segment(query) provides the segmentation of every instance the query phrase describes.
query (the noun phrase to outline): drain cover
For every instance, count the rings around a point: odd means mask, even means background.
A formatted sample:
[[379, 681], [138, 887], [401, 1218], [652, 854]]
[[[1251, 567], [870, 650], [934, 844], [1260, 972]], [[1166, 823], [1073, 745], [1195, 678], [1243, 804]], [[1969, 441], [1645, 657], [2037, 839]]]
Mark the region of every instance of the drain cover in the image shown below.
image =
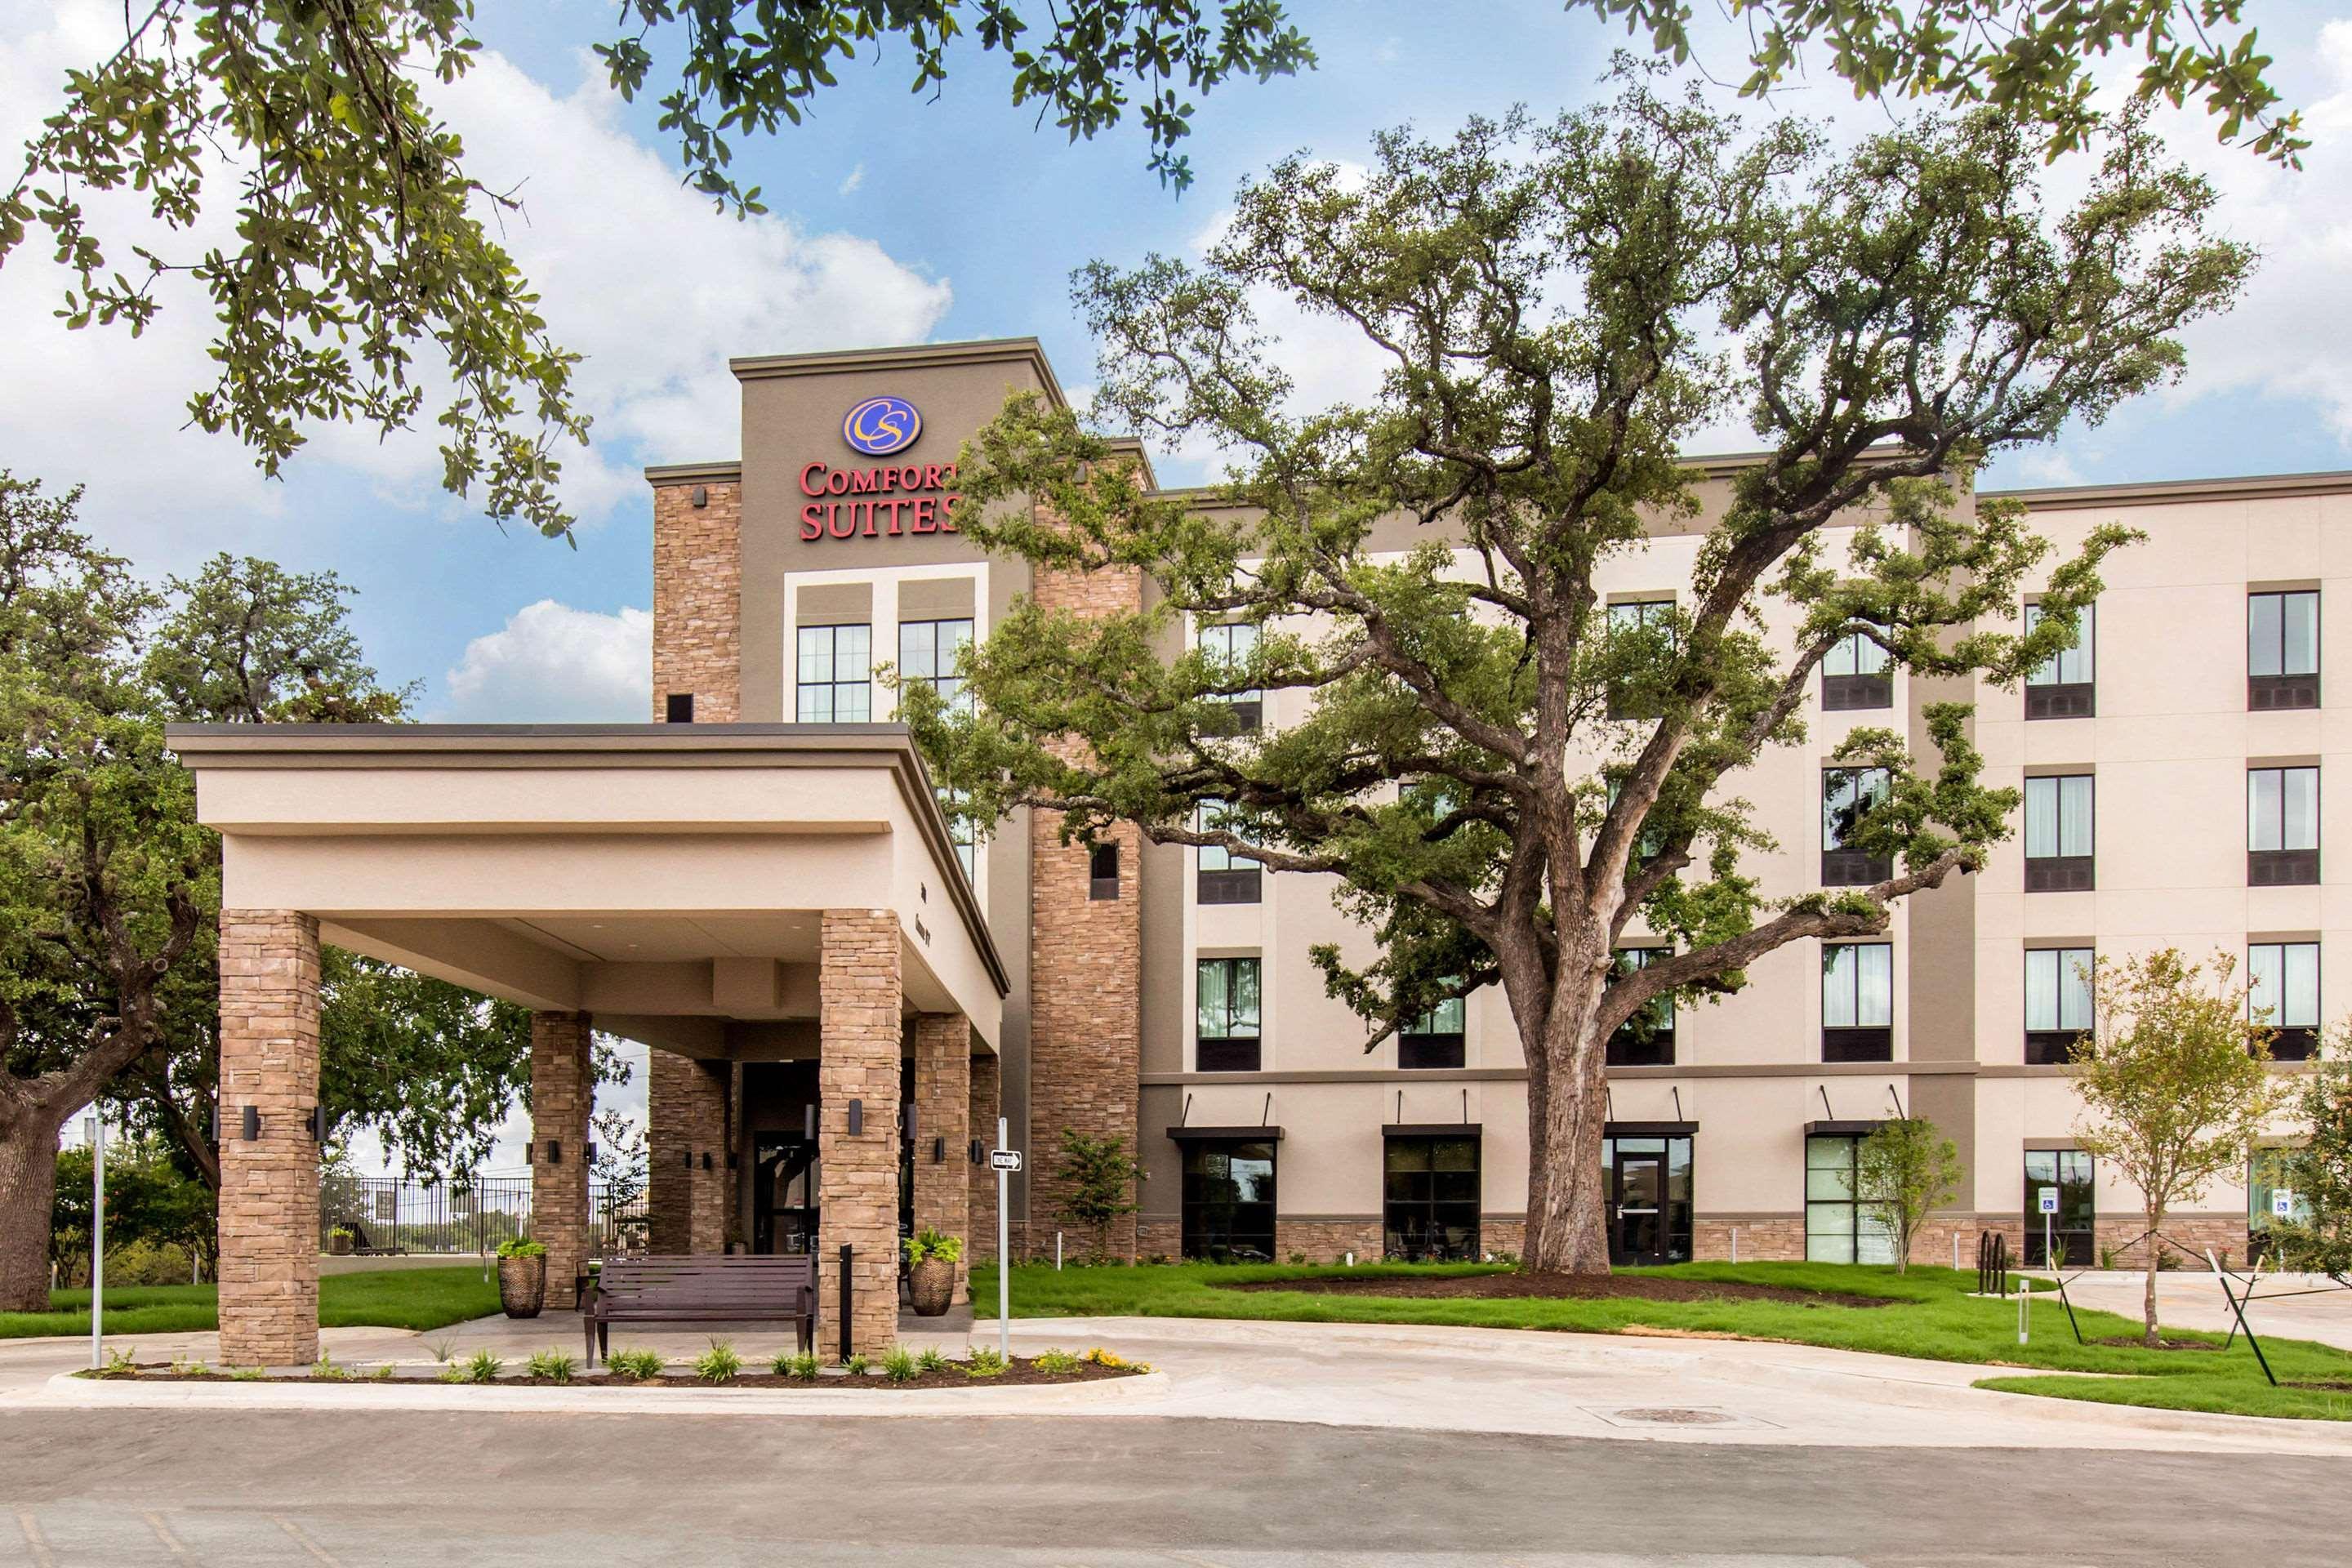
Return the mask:
[[1639, 1407], [1612, 1411], [1610, 1415], [1617, 1421], [1629, 1424], [1667, 1426], [1708, 1426], [1732, 1423], [1738, 1418], [1722, 1411], [1702, 1408]]

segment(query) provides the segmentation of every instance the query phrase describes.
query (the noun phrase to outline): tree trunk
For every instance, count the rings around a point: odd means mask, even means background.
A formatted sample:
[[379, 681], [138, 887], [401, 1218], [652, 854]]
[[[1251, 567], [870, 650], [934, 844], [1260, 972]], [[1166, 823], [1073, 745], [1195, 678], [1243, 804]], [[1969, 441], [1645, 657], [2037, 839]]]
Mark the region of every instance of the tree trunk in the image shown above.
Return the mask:
[[36, 1112], [16, 1119], [0, 1131], [0, 1311], [43, 1312], [49, 1309], [49, 1244], [54, 1204], [59, 1123]]
[[2144, 1277], [2144, 1345], [2152, 1349], [2159, 1345], [2157, 1293], [2160, 1244], [2158, 1234], [2163, 1216], [2161, 1209], [2151, 1207], [2144, 1215], [2147, 1231], [2146, 1264]]
[[1606, 1179], [1601, 1158], [1606, 1121], [1605, 1042], [1594, 1037], [1591, 1003], [1572, 1020], [1559, 1015], [1578, 1011], [1570, 997], [1554, 997], [1549, 1026], [1521, 1028], [1521, 1038], [1529, 1043], [1529, 1199], [1523, 1269], [1532, 1272], [1592, 1274], [1610, 1273]]

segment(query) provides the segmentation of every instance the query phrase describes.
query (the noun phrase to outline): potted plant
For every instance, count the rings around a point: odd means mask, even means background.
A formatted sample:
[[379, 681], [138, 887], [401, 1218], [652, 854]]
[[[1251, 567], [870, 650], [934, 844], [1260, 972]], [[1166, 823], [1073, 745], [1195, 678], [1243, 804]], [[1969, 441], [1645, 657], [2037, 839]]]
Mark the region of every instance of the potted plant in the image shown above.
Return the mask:
[[353, 1252], [355, 1242], [355, 1233], [347, 1226], [338, 1225], [331, 1228], [329, 1237], [329, 1252], [334, 1256], [349, 1256]]
[[910, 1305], [919, 1317], [943, 1317], [952, 1301], [962, 1242], [928, 1227], [902, 1243], [908, 1262]]
[[544, 1244], [527, 1238], [515, 1238], [501, 1243], [498, 1249], [498, 1273], [501, 1305], [507, 1316], [517, 1320], [538, 1317], [545, 1300], [547, 1250]]

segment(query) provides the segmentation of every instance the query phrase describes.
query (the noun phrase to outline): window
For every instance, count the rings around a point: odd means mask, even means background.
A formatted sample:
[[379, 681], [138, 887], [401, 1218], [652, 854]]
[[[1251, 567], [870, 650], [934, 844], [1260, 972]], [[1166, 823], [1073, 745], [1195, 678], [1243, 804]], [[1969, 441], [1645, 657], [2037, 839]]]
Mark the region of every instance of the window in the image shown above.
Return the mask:
[[805, 626], [799, 628], [796, 680], [798, 721], [805, 723], [845, 723], [868, 721], [871, 717], [871, 627], [864, 625]]
[[2090, 889], [2095, 885], [2094, 829], [2094, 780], [2090, 773], [2032, 778], [2025, 779], [2025, 888], [2028, 892]]
[[1094, 845], [1089, 853], [1089, 900], [1095, 901], [1117, 900], [1120, 896], [1119, 849], [1116, 843]]
[[1181, 1249], [1185, 1258], [1219, 1262], [1272, 1262], [1275, 1253], [1276, 1144], [1270, 1141], [1202, 1141], [1184, 1142], [1181, 1195]]
[[961, 654], [972, 643], [974, 622], [969, 617], [950, 619], [902, 622], [899, 626], [898, 673], [905, 680], [930, 685], [948, 707], [960, 710], [969, 705], [958, 670]]
[[[2023, 1266], [2031, 1268], [2049, 1267], [2051, 1251], [2055, 1251], [2062, 1267], [2089, 1266], [2095, 1258], [2095, 1209], [2093, 1158], [2088, 1152], [2074, 1150], [2030, 1150], [2024, 1152]], [[2050, 1246], [2044, 1247], [2045, 1217], [2039, 1212], [2041, 1193], [2054, 1186], [2059, 1192], [2058, 1212], [2048, 1219]]]
[[1891, 791], [1891, 776], [1884, 768], [1832, 768], [1823, 773], [1823, 826], [1822, 880], [1825, 886], [1868, 884], [1886, 879], [1892, 873], [1891, 858], [1849, 847], [1859, 818], [1870, 807], [1885, 802]]
[[2274, 767], [2249, 769], [2249, 833], [2248, 885], [2273, 886], [2316, 884], [2319, 880], [2319, 770], [2315, 767]]
[[[1617, 1027], [1605, 1046], [1605, 1064], [1611, 1066], [1662, 1066], [1674, 1064], [1675, 1013], [1672, 995], [1659, 995]], [[1632, 973], [1670, 954], [1671, 949], [1661, 947], [1633, 947], [1617, 950], [1616, 962], [1619, 973]]]
[[[1220, 846], [1201, 846], [1197, 851], [1196, 898], [1200, 904], [1255, 904], [1262, 901], [1262, 869], [1258, 862]], [[1225, 823], [1226, 812], [1216, 804], [1202, 804], [1196, 817], [1199, 831], [1206, 833], [1219, 830]]]
[[694, 695], [690, 693], [668, 693], [666, 698], [666, 721], [671, 723], [690, 723], [694, 721]]
[[1633, 670], [1612, 680], [1607, 701], [1607, 717], [1613, 719], [1638, 719], [1652, 716], [1652, 705], [1632, 695], [1634, 690], [1658, 684], [1664, 673], [1662, 656], [1673, 647], [1675, 599], [1671, 596], [1610, 604], [1606, 608], [1607, 627], [1612, 643], [1622, 636], [1633, 637]]
[[2025, 1062], [2033, 1065], [2063, 1065], [2071, 1062], [2074, 1042], [2093, 1029], [2092, 995], [2089, 977], [2095, 956], [2092, 948], [2032, 949], [2025, 952]]
[[2248, 1001], [2252, 1018], [2274, 1031], [2270, 1052], [2275, 1060], [2307, 1060], [2314, 1055], [2320, 1020], [2318, 942], [2251, 943], [2248, 953]]
[[1476, 1261], [1480, 1256], [1481, 1144], [1477, 1136], [1389, 1135], [1384, 1142], [1384, 1252], [1389, 1261]]
[[2320, 707], [2319, 651], [2319, 594], [2307, 591], [2252, 593], [2248, 596], [2248, 708], [2256, 711]]
[[1855, 1176], [1860, 1137], [1848, 1135], [1811, 1135], [1806, 1140], [1805, 1198], [1807, 1261], [1881, 1264], [1895, 1262], [1892, 1232], [1874, 1205], [1857, 1202]]
[[[2031, 673], [2026, 679], [2026, 717], [2031, 720], [2092, 716], [2095, 712], [2094, 676], [2095, 605], [2084, 605], [2076, 612], [2075, 643]], [[2042, 619], [2042, 607], [2037, 603], [2025, 605], [2024, 626], [2030, 632]]]
[[1465, 1066], [1466, 1004], [1463, 997], [1454, 997], [1443, 1001], [1402, 1028], [1399, 1037], [1399, 1068], [1405, 1069], [1458, 1068]]
[[[1259, 639], [1259, 628], [1251, 623], [1202, 626], [1199, 633], [1200, 648], [1212, 664], [1230, 669], [1244, 668], [1255, 654]], [[1256, 689], [1216, 698], [1232, 707], [1238, 731], [1254, 732], [1261, 727], [1263, 715], [1263, 692]]]
[[1826, 711], [1889, 709], [1892, 705], [1892, 682], [1885, 648], [1867, 635], [1855, 631], [1833, 644], [1822, 661], [1822, 707]]
[[[2249, 1246], [2247, 1255], [2250, 1263], [2263, 1263], [2269, 1249], [2268, 1229], [2281, 1219], [2298, 1226], [2309, 1226], [2314, 1216], [2313, 1205], [2304, 1194], [2294, 1191], [2289, 1162], [2293, 1150], [2269, 1145], [2251, 1151], [2247, 1179]], [[2289, 1215], [2281, 1215], [2274, 1214], [2274, 1197], [2282, 1188], [2287, 1190]]]
[[1892, 1061], [1892, 945], [1885, 943], [1837, 943], [1823, 946], [1822, 988], [1823, 1006], [1822, 1058], [1823, 1061]]
[[1260, 961], [1256, 958], [1216, 958], [1198, 960], [1196, 974], [1197, 1071], [1255, 1071], [1260, 1068]]
[[1612, 1266], [1654, 1266], [1689, 1261], [1692, 1257], [1692, 1139], [1685, 1135], [1640, 1135], [1613, 1131], [1603, 1139], [1601, 1156]]

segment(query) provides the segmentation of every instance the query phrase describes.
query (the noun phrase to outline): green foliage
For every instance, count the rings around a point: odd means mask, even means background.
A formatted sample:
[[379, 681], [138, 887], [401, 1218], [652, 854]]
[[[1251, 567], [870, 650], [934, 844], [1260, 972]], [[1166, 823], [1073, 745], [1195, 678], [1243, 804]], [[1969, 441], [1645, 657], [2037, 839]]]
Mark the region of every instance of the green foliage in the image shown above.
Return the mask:
[[558, 1350], [549, 1349], [530, 1355], [527, 1363], [527, 1373], [533, 1378], [549, 1380], [560, 1384], [568, 1384], [573, 1381], [580, 1363], [576, 1357]]
[[[465, 495], [479, 487], [489, 516], [569, 536], [557, 490], [562, 452], [589, 437], [571, 378], [577, 358], [551, 337], [537, 294], [492, 233], [523, 213], [518, 187], [485, 185], [432, 102], [432, 86], [462, 78], [477, 58], [473, 0], [390, 0], [371, 5], [287, 6], [253, 0], [157, 0], [125, 16], [125, 39], [104, 58], [66, 74], [62, 104], [26, 145], [21, 174], [0, 188], [0, 265], [36, 242], [68, 273], [60, 315], [69, 329], [118, 325], [137, 335], [153, 324], [183, 276], [218, 318], [214, 381], [189, 400], [194, 423], [241, 441], [273, 477], [320, 424], [351, 423], [388, 434], [428, 419], [439, 428], [446, 489]], [[1034, 101], [1075, 140], [1118, 123], [1137, 90], [1154, 170], [1180, 190], [1191, 174], [1175, 146], [1190, 130], [1192, 101], [1236, 73], [1266, 78], [1312, 65], [1311, 52], [1272, 0], [1091, 0], [1044, 9], [1006, 0], [829, 0], [826, 4], [625, 0], [615, 37], [598, 47], [614, 89], [628, 99], [646, 88], [658, 55], [678, 73], [661, 114], [694, 187], [744, 214], [765, 208], [730, 175], [730, 137], [793, 122], [863, 43], [895, 37], [914, 50], [919, 93], [944, 80], [947, 47], [971, 15], [982, 50], [1006, 56], [1014, 105]], [[111, 193], [130, 195], [171, 237], [150, 247], [110, 233]], [[235, 238], [209, 248], [191, 242], [194, 229], [235, 205]]]
[[[961, 453], [962, 530], [983, 547], [1051, 571], [1138, 570], [1147, 582], [1140, 611], [1085, 618], [1023, 601], [961, 662], [968, 706], [908, 683], [900, 705], [961, 814], [983, 832], [1019, 805], [1053, 806], [1073, 839], [1129, 820], [1157, 843], [1221, 847], [1278, 871], [1331, 875], [1340, 907], [1375, 938], [1369, 963], [1318, 947], [1327, 989], [1366, 1020], [1369, 1049], [1439, 1003], [1499, 982], [1527, 1049], [1533, 1089], [1559, 1105], [1601, 1093], [1600, 1038], [1664, 997], [1686, 1004], [1739, 989], [1750, 963], [1792, 942], [1882, 933], [1900, 899], [1980, 867], [2019, 799], [1982, 782], [1962, 706], [1928, 708], [1925, 747], [1883, 730], [1853, 733], [1838, 759], [1890, 772], [1887, 794], [1847, 826], [1897, 870], [1878, 885], [1769, 900], [1745, 863], [1771, 844], [1737, 785], [1769, 748], [1798, 744], [1818, 665], [1844, 638], [1877, 642], [1894, 669], [2011, 685], [2067, 645], [2122, 531], [2097, 530], [2060, 560], [2014, 504], [1963, 501], [1979, 468], [2178, 375], [2180, 327], [2229, 306], [2253, 263], [2245, 247], [2210, 237], [2211, 188], [2163, 159], [2141, 116], [2103, 129], [2101, 170], [2072, 208], [2045, 211], [2034, 139], [1997, 112], [1905, 121], [1843, 153], [1796, 120], [1745, 128], [1692, 98], [1664, 100], [1632, 71], [1614, 103], [1551, 119], [1475, 120], [1448, 141], [1385, 132], [1362, 176], [1298, 155], [1246, 185], [1206, 258], [1085, 268], [1074, 293], [1102, 348], [1093, 416], [1155, 440], [1218, 447], [1231, 463], [1218, 506], [1146, 489], [1117, 445], [1038, 397], [1016, 395]], [[1255, 312], [1268, 297], [1358, 332], [1384, 374], [1362, 401], [1300, 409]], [[1687, 595], [1658, 626], [1612, 626], [1602, 587], [1662, 524], [1705, 522]], [[1583, 1227], [1536, 1224], [1527, 1253], [1538, 1268], [1605, 1268], [1564, 1239], [1600, 1237], [1598, 1168], [1537, 1147], [1530, 1214], [1585, 1213]], [[1685, 442], [1743, 417], [1763, 451], [1703, 505]], [[1619, 939], [1637, 921], [1675, 951], [1639, 970], [1612, 972]], [[1194, 626], [1254, 625], [1255, 647], [1231, 658], [1196, 647]], [[1263, 691], [1286, 722], [1242, 734], [1230, 699]], [[2040, 586], [2047, 618], [2023, 630], [2021, 598]]]
[[822, 1372], [820, 1361], [813, 1352], [800, 1352], [793, 1351], [779, 1351], [772, 1363], [775, 1374], [803, 1382], [814, 1382]]
[[1854, 1183], [1855, 1196], [1887, 1228], [1894, 1248], [1897, 1274], [1906, 1271], [1913, 1241], [1931, 1209], [1952, 1201], [1966, 1173], [1953, 1142], [1941, 1136], [1935, 1123], [1927, 1118], [1905, 1117], [1883, 1122], [1857, 1146]]
[[2302, 1222], [2272, 1221], [2271, 1236], [2300, 1267], [2325, 1272], [2339, 1281], [2352, 1281], [2352, 1027], [2339, 1026], [2324, 1046], [2317, 1069], [2305, 1081], [2297, 1107], [2301, 1120], [2309, 1129], [2305, 1142], [2286, 1158], [2287, 1181], [2309, 1216]]
[[723, 1384], [733, 1380], [742, 1371], [743, 1360], [729, 1341], [713, 1340], [707, 1350], [696, 1358], [692, 1368], [699, 1380], [707, 1384]]
[[[2270, 1030], [2251, 1023], [2246, 987], [2234, 980], [2236, 959], [2218, 950], [2205, 966], [2187, 961], [2178, 949], [2167, 948], [2123, 961], [2096, 957], [2090, 972], [2095, 1031], [2075, 1042], [2071, 1058], [2084, 1117], [2076, 1137], [2107, 1173], [2138, 1188], [2147, 1230], [2159, 1233], [2169, 1209], [2196, 1199], [2215, 1178], [2242, 1171], [2265, 1121], [2286, 1102], [2286, 1088], [2268, 1072]], [[2151, 1348], [2158, 1342], [2155, 1280], [2164, 1247], [2147, 1247], [2142, 1334]]]
[[[2092, 142], [2100, 119], [2093, 96], [2096, 64], [2137, 49], [2145, 62], [2131, 89], [2139, 101], [2200, 102], [2219, 122], [2218, 136], [2227, 142], [2252, 129], [2252, 151], [2295, 165], [2306, 146], [2299, 112], [2284, 111], [2268, 78], [2273, 58], [2259, 52], [2256, 29], [2242, 25], [2243, 0], [2189, 5], [2180, 0], [2132, 0], [2096, 5], [2082, 0], [1922, 0], [1900, 7], [1858, 0], [1733, 0], [1727, 12], [1747, 26], [1752, 71], [1740, 84], [1743, 96], [1767, 96], [1823, 50], [1830, 68], [1851, 83], [1855, 96], [1899, 100], [1937, 94], [1963, 103], [1993, 103], [2047, 131], [2043, 144], [2052, 156]], [[1693, 56], [1689, 7], [1674, 0], [1570, 0], [1649, 38], [1651, 48], [1681, 63]]]
[[1128, 1152], [1124, 1140], [1117, 1136], [1095, 1137], [1066, 1126], [1061, 1132], [1058, 1152], [1059, 1177], [1064, 1186], [1060, 1213], [1073, 1223], [1091, 1226], [1096, 1234], [1091, 1256], [1101, 1258], [1108, 1255], [1108, 1226], [1117, 1217], [1138, 1211], [1134, 1184], [1141, 1177], [1141, 1167]]
[[921, 1371], [916, 1354], [905, 1346], [894, 1344], [884, 1355], [881, 1362], [881, 1370], [886, 1380], [893, 1384], [904, 1384], [914, 1380]]
[[[188, 1255], [210, 1263], [217, 1243], [216, 1201], [210, 1188], [179, 1170], [159, 1142], [149, 1138], [125, 1142], [110, 1134], [106, 1173], [108, 1279], [113, 1285], [184, 1283], [189, 1279]], [[91, 1152], [86, 1145], [60, 1152], [58, 1157], [57, 1192], [50, 1217], [50, 1258], [60, 1279], [87, 1283], [90, 1231]], [[122, 1267], [135, 1255], [172, 1251], [155, 1259], [168, 1279], [142, 1279], [143, 1269]]]
[[853, 1352], [842, 1359], [841, 1364], [845, 1373], [854, 1377], [861, 1377], [866, 1374], [870, 1366], [869, 1359], [862, 1352]]
[[1000, 1376], [1007, 1370], [1007, 1363], [998, 1350], [976, 1345], [971, 1350], [963, 1366], [966, 1376], [974, 1379], [986, 1379]]
[[1077, 1372], [1086, 1363], [1085, 1358], [1077, 1354], [1056, 1348], [1051, 1348], [1038, 1353], [1034, 1359], [1034, 1364], [1038, 1371], [1055, 1375], [1061, 1375]]
[[322, 1349], [309, 1373], [314, 1381], [345, 1382], [353, 1380], [354, 1374], [351, 1370], [334, 1362]]
[[961, 1259], [963, 1246], [961, 1238], [944, 1235], [934, 1228], [926, 1227], [916, 1235], [902, 1241], [906, 1260], [909, 1265], [933, 1260], [953, 1263]]
[[641, 1383], [658, 1380], [664, 1373], [664, 1361], [658, 1352], [649, 1349], [624, 1349], [610, 1352], [605, 1361], [611, 1375], [618, 1379]]
[[942, 1370], [951, 1364], [949, 1357], [936, 1345], [925, 1346], [917, 1358], [919, 1370], [926, 1373]]
[[89, 1372], [88, 1376], [104, 1379], [117, 1379], [136, 1378], [139, 1370], [136, 1362], [130, 1352], [120, 1349], [109, 1349], [102, 1365]]
[[457, 1374], [455, 1381], [481, 1384], [495, 1383], [505, 1363], [494, 1352], [483, 1348], [452, 1368]]
[[263, 1381], [268, 1375], [265, 1368], [258, 1366], [247, 1366], [232, 1369], [229, 1373], [231, 1381], [246, 1382]]
[[501, 1242], [497, 1248], [497, 1257], [501, 1259], [517, 1258], [543, 1258], [547, 1256], [547, 1247], [542, 1242], [528, 1237], [513, 1237]]

